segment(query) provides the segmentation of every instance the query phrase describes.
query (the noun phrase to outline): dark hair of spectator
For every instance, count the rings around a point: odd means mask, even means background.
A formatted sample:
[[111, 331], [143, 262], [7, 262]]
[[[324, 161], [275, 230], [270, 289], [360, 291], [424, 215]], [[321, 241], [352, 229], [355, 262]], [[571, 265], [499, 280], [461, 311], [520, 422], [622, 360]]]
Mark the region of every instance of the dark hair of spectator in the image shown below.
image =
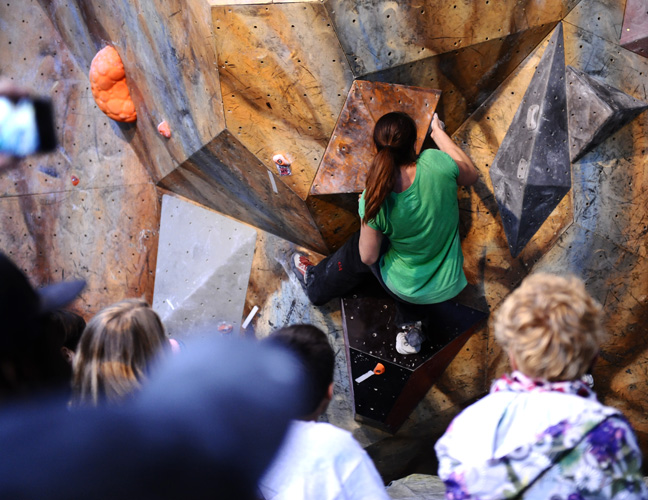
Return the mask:
[[77, 345], [86, 326], [86, 321], [80, 315], [64, 309], [59, 309], [46, 314], [45, 319], [46, 327], [49, 334], [58, 338], [61, 347], [66, 347], [72, 351], [76, 351]]
[[304, 324], [299, 324], [278, 329], [269, 336], [268, 340], [285, 346], [296, 354], [302, 363], [309, 381], [308, 388], [308, 400], [306, 406], [306, 414], [314, 412], [326, 396], [330, 385], [333, 380], [335, 354], [325, 333], [315, 326]]

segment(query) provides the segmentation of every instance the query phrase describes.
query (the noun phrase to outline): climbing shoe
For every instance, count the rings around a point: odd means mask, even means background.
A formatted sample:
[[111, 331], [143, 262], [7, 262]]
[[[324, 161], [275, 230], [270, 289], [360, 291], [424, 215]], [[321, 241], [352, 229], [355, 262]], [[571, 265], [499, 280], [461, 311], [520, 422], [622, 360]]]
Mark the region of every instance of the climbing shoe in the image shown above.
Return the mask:
[[303, 286], [306, 286], [308, 278], [308, 268], [313, 266], [312, 262], [304, 255], [297, 252], [292, 254], [291, 259], [291, 263], [294, 274]]

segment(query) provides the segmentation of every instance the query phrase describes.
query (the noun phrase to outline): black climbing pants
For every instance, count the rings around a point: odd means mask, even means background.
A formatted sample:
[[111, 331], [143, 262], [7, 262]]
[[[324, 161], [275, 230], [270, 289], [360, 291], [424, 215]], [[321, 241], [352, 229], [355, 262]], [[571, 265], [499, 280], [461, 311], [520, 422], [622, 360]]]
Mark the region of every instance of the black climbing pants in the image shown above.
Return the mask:
[[[360, 231], [351, 236], [344, 245], [317, 265], [309, 268], [306, 289], [310, 301], [315, 305], [322, 305], [334, 298], [339, 298], [347, 294], [367, 280], [376, 279], [389, 296], [394, 299], [397, 308], [396, 323], [400, 325], [420, 321], [426, 326], [428, 317], [444, 317], [456, 303], [452, 299], [436, 304], [425, 305], [408, 303], [393, 294], [385, 284], [380, 273], [379, 265], [380, 257], [375, 264], [368, 266], [361, 261], [359, 250], [359, 243]], [[380, 253], [381, 257], [389, 247], [389, 242], [388, 238], [384, 238]]]
[[308, 268], [306, 291], [311, 302], [315, 305], [323, 305], [332, 299], [344, 296], [372, 276], [371, 268], [362, 262], [359, 253], [359, 230], [347, 240], [344, 245], [315, 266]]

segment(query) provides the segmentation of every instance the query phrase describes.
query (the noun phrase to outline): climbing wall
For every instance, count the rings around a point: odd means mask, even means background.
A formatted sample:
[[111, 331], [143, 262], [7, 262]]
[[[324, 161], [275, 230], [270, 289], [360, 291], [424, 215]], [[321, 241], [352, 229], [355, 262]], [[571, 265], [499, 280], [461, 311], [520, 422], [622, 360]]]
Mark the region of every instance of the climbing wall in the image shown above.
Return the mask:
[[[133, 126], [120, 127], [98, 110], [91, 94], [87, 73], [95, 48], [80, 24], [71, 34], [68, 28], [63, 36], [40, 4], [33, 2], [4, 2], [0, 8], [2, 27], [0, 34], [0, 65], [2, 76], [31, 89], [36, 93], [51, 97], [55, 108], [59, 148], [52, 154], [30, 157], [22, 161], [18, 169], [0, 175], [0, 248], [18, 263], [36, 285], [64, 279], [83, 278], [89, 283], [73, 308], [88, 317], [104, 306], [126, 297], [143, 297], [152, 300], [160, 212], [158, 194], [149, 174], [148, 165], [141, 162], [130, 143], [134, 130]], [[72, 9], [57, 9], [56, 13], [72, 22], [80, 18]], [[67, 45], [64, 36], [68, 36], [75, 44]]]
[[512, 256], [517, 257], [521, 251], [571, 188], [567, 100], [565, 80], [564, 41], [562, 23], [555, 30], [539, 63], [505, 136], [489, 169], [491, 183]]
[[[648, 451], [644, 332], [648, 313], [646, 275], [646, 114], [639, 114], [570, 164], [572, 186], [513, 257], [489, 172], [551, 38], [562, 20], [564, 64], [639, 101], [648, 101], [645, 91], [648, 59], [622, 46], [632, 42], [621, 38], [626, 1], [618, 0], [509, 0], [396, 2], [385, 0], [264, 1], [206, 0], [153, 2], [149, 0], [8, 0], [0, 4], [0, 73], [54, 100], [60, 146], [52, 155], [28, 157], [16, 171], [0, 174], [0, 247], [19, 263], [36, 284], [80, 276], [90, 284], [74, 307], [88, 317], [109, 303], [127, 296], [153, 297], [161, 211], [160, 194], [179, 195], [258, 229], [244, 316], [255, 306], [261, 308], [253, 324], [263, 334], [287, 321], [312, 320], [331, 330], [340, 359], [344, 350], [337, 305], [310, 309], [288, 274], [288, 255], [298, 246], [326, 255], [358, 228], [356, 184], [350, 189], [318, 192], [315, 184], [328, 148], [337, 148], [334, 131], [354, 122], [340, 118], [351, 93], [361, 80], [394, 96], [397, 86], [417, 87], [441, 95], [435, 108], [480, 169], [480, 180], [473, 188], [460, 188], [461, 234], [469, 285], [464, 299], [492, 312], [526, 275], [537, 270], [570, 271], [584, 278], [591, 293], [604, 303], [611, 335], [593, 375], [602, 400], [623, 409], [639, 432], [643, 451]], [[330, 419], [350, 429], [369, 449], [386, 477], [402, 475], [413, 455], [430, 453], [431, 447], [418, 444], [436, 438], [459, 409], [486, 391], [492, 378], [509, 367], [486, 325], [473, 335], [394, 438], [351, 422], [348, 387], [336, 386], [343, 396], [331, 407], [341, 412]], [[138, 115], [136, 123], [114, 123], [95, 107], [87, 72], [95, 53], [106, 45], [114, 46], [124, 63], [128, 85]], [[291, 175], [282, 175], [272, 158], [279, 153], [291, 160]], [[625, 29], [642, 30], [643, 20], [635, 15]], [[172, 136], [161, 137], [156, 126], [165, 119]], [[349, 175], [343, 166], [336, 175]]]
[[625, 8], [623, 23], [620, 42], [623, 47], [644, 56], [648, 56], [648, 10], [645, 4], [642, 0], [627, 0]]
[[407, 113], [417, 124], [417, 139], [414, 150], [420, 151], [425, 140], [440, 96], [440, 91], [416, 87], [361, 81], [356, 81], [348, 96], [311, 188], [311, 194], [359, 193], [363, 191], [371, 160], [376, 151], [373, 141], [373, 130], [379, 118], [389, 112]]
[[[638, 431], [643, 449], [647, 447], [646, 396], [644, 367], [648, 353], [641, 340], [648, 311], [645, 260], [644, 220], [646, 207], [645, 158], [647, 124], [645, 115], [641, 115], [613, 133], [570, 166], [572, 188], [543, 223], [518, 256], [513, 257], [507, 243], [501, 209], [496, 202], [497, 191], [488, 174], [540, 62], [540, 58], [551, 42], [548, 37], [474, 114], [458, 130], [456, 136], [481, 170], [481, 179], [472, 190], [461, 190], [460, 204], [469, 216], [464, 219], [463, 246], [469, 280], [482, 285], [484, 294], [493, 310], [529, 272], [544, 271], [560, 273], [570, 272], [584, 279], [588, 289], [604, 306], [611, 338], [603, 347], [594, 372], [596, 389], [603, 402], [622, 408]], [[563, 21], [565, 64], [623, 92], [639, 101], [646, 101], [645, 77], [648, 73], [646, 59], [619, 46], [623, 7], [611, 2], [580, 2]], [[480, 349], [493, 351], [488, 361], [487, 380], [506, 370], [506, 358], [491, 338], [482, 337]]]

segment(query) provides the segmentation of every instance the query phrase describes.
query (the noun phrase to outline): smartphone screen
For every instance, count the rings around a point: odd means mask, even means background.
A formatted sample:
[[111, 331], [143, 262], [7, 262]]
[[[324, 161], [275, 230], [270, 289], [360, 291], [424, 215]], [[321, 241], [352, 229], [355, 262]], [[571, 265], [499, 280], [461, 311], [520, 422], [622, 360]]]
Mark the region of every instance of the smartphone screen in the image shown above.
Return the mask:
[[41, 152], [47, 152], [53, 150], [56, 146], [56, 137], [54, 133], [54, 126], [51, 102], [44, 99], [21, 99], [15, 102], [5, 97], [0, 97], [0, 154], [22, 157]]

